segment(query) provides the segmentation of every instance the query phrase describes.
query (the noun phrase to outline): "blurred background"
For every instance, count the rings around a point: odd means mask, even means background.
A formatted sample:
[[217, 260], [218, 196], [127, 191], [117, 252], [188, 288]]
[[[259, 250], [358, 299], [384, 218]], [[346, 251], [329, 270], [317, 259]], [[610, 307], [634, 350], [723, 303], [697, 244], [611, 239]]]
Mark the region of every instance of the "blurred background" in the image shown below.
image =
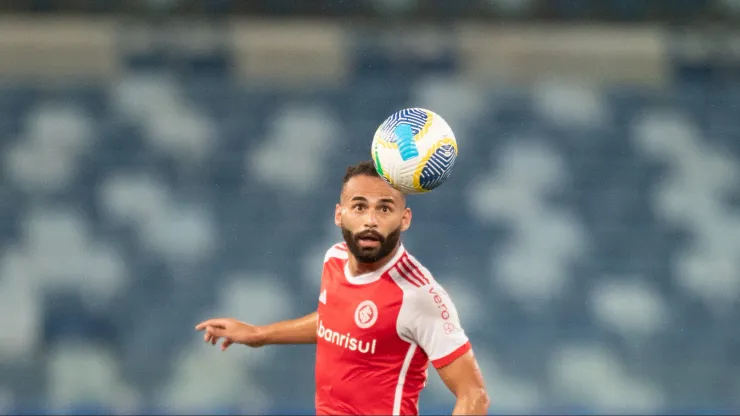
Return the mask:
[[[402, 107], [421, 106], [442, 114], [455, 130], [461, 153], [450, 181], [434, 192], [409, 199], [416, 216], [404, 242], [450, 292], [472, 340], [493, 400], [491, 413], [739, 413], [740, 404], [740, 1], [734, 0], [6, 0], [0, 3], [0, 413], [312, 413], [314, 348], [307, 346], [278, 346], [253, 350], [237, 347], [225, 353], [204, 344], [193, 324], [221, 314], [260, 324], [300, 316], [316, 309], [323, 251], [342, 238], [331, 220], [345, 166], [368, 158], [372, 133], [385, 117]], [[454, 400], [433, 370], [420, 407], [423, 413], [450, 413]]]

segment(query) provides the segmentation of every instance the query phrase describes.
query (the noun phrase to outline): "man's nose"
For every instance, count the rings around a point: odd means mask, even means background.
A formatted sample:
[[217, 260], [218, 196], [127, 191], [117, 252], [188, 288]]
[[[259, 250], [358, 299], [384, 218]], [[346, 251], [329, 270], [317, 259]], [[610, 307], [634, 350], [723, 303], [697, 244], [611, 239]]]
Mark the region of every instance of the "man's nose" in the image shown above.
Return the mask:
[[365, 218], [365, 226], [369, 228], [376, 228], [378, 225], [377, 218], [375, 212], [372, 210], [368, 210], [366, 215]]

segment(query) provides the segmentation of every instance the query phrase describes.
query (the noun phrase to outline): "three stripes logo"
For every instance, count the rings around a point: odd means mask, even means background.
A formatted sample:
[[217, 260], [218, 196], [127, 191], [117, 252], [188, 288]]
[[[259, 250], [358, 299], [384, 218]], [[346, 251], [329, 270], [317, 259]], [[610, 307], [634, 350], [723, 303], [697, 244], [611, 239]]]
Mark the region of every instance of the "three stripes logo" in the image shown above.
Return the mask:
[[404, 254], [392, 269], [396, 271], [401, 277], [416, 287], [422, 287], [430, 284], [429, 280], [418, 266], [404, 253]]

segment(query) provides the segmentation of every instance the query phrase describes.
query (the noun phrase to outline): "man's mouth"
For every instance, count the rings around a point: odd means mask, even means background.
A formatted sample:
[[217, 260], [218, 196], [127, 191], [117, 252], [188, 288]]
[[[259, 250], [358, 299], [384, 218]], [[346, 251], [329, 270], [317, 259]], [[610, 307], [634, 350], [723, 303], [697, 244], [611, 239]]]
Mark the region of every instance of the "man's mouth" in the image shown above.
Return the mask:
[[376, 236], [372, 235], [365, 235], [363, 236], [358, 238], [358, 242], [361, 247], [376, 247], [380, 245], [381, 243], [381, 239]]

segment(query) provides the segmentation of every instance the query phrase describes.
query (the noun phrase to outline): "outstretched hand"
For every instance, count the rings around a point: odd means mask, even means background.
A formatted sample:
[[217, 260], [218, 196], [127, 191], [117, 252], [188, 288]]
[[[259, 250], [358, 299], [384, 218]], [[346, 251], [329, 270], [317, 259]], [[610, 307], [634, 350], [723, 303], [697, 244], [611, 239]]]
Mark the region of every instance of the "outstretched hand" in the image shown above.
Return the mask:
[[204, 321], [195, 326], [196, 331], [204, 331], [204, 341], [215, 346], [222, 337], [223, 341], [220, 350], [224, 351], [231, 345], [235, 343], [243, 344], [252, 347], [260, 347], [265, 345], [265, 338], [263, 332], [260, 327], [252, 325], [230, 318], [217, 318]]

